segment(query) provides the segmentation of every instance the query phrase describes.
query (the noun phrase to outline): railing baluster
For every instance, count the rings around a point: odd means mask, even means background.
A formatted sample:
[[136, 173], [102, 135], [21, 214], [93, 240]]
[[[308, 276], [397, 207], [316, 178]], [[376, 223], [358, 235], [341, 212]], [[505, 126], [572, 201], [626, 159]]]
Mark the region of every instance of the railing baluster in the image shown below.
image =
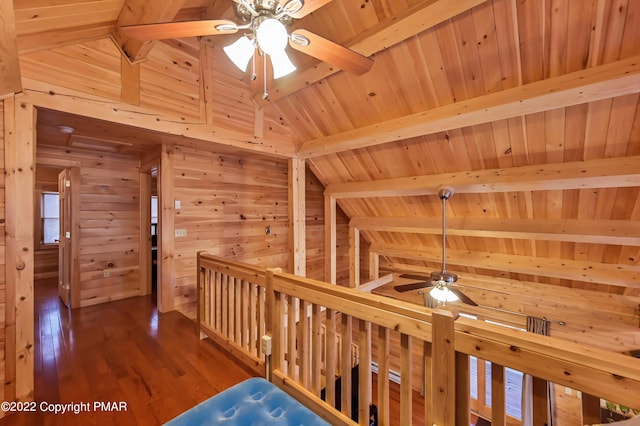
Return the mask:
[[351, 349], [352, 345], [352, 326], [353, 320], [351, 316], [341, 312], [341, 339], [342, 343], [341, 354], [341, 397], [341, 411], [348, 416], [351, 417], [351, 401], [352, 389], [351, 370], [353, 366]]
[[372, 394], [371, 389], [372, 385], [371, 368], [371, 323], [359, 319], [359, 381], [358, 385], [359, 393], [359, 407], [358, 405], [360, 425], [369, 425], [368, 419], [369, 417], [369, 407], [372, 401]]
[[310, 388], [310, 348], [311, 342], [310, 333], [309, 302], [300, 299], [299, 304], [299, 313], [298, 352], [300, 375], [302, 385], [306, 388]]
[[378, 351], [377, 355], [378, 365], [377, 386], [378, 394], [377, 402], [380, 426], [390, 426], [389, 387], [389, 329], [382, 326], [378, 326]]
[[310, 352], [311, 358], [311, 391], [319, 397], [321, 388], [321, 371], [322, 367], [323, 345], [321, 340], [323, 336], [321, 332], [322, 321], [321, 314], [321, 309], [319, 305], [313, 303], [312, 307], [311, 326], [312, 335]]

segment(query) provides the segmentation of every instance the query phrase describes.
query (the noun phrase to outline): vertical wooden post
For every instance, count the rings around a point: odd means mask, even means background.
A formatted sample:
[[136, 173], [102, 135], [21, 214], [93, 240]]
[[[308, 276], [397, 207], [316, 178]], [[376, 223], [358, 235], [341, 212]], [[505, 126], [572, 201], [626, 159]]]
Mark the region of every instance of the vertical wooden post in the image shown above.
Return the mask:
[[390, 395], [389, 386], [389, 330], [382, 326], [378, 326], [378, 374], [377, 379], [379, 424], [382, 426], [389, 426], [390, 424], [389, 393]]
[[336, 313], [333, 309], [327, 308], [325, 312], [326, 316], [326, 323], [325, 330], [326, 334], [325, 355], [325, 366], [326, 396], [326, 400], [331, 406], [335, 406], [336, 398], [335, 386], [337, 362], [338, 355], [337, 353], [336, 318]]
[[424, 405], [425, 425], [434, 425], [432, 412], [433, 390], [431, 386], [433, 382], [432, 375], [432, 343], [424, 341], [423, 344], [423, 369], [424, 375], [423, 379], [424, 401]]
[[601, 417], [600, 412], [600, 398], [593, 396], [589, 394], [582, 393], [581, 397], [582, 413], [582, 424], [596, 424], [601, 422], [600, 417]]
[[305, 190], [306, 183], [305, 170], [305, 160], [293, 158], [289, 160], [289, 177], [288, 181], [289, 197], [289, 237], [290, 269], [293, 274], [300, 276], [306, 276], [306, 244], [305, 240], [306, 234], [306, 213]]
[[135, 105], [140, 105], [140, 64], [138, 63], [133, 64], [128, 61], [126, 55], [121, 55], [121, 100], [124, 102]]
[[352, 381], [351, 370], [353, 366], [352, 351], [351, 352], [352, 344], [353, 317], [342, 312], [341, 315], [341, 339], [342, 343], [341, 364], [341, 412], [351, 418], [351, 409]]
[[505, 384], [504, 380], [505, 374], [505, 370], [504, 366], [492, 362], [491, 367], [492, 379], [491, 377], [492, 413], [491, 422], [492, 426], [506, 426], [506, 405]]
[[272, 337], [272, 352], [270, 356], [267, 356], [267, 367], [266, 365], [267, 378], [271, 378], [274, 370], [282, 370], [284, 363], [284, 345], [283, 345], [285, 333], [284, 314], [284, 306], [281, 294], [276, 294], [274, 290], [274, 274], [280, 272], [280, 269], [266, 269], [266, 301], [265, 306], [266, 310], [265, 315], [266, 323], [265, 334]]
[[197, 296], [196, 323], [196, 332], [199, 333], [201, 339], [205, 338], [204, 332], [203, 334], [200, 327], [206, 316], [205, 305], [206, 296], [205, 293], [205, 284], [206, 280], [205, 275], [206, 273], [201, 266], [201, 255], [207, 253], [203, 251], [197, 251], [197, 291], [196, 298]]
[[33, 292], [34, 264], [34, 230], [33, 226], [34, 202], [32, 195], [35, 189], [35, 173], [36, 111], [33, 105], [19, 102], [17, 98], [8, 98], [4, 101], [5, 137], [5, 197], [6, 219], [5, 225], [6, 259], [6, 314], [5, 355], [6, 363], [5, 386], [5, 400], [32, 400], [34, 395], [34, 296]]
[[469, 357], [467, 354], [455, 352], [455, 407], [456, 411], [455, 416], [455, 424], [462, 426], [466, 426], [470, 424], [470, 380]]
[[359, 370], [358, 396], [359, 400], [359, 404], [358, 408], [359, 414], [359, 421], [360, 425], [369, 425], [369, 407], [372, 401], [372, 395], [371, 388], [372, 384], [371, 371], [371, 323], [363, 320], [359, 320], [359, 345], [360, 349]]
[[369, 254], [369, 279], [372, 280], [380, 278], [379, 273], [379, 256], [377, 253], [371, 252]]
[[213, 77], [215, 61], [212, 57], [211, 52], [212, 47], [209, 46], [207, 37], [202, 37], [199, 42], [200, 62], [200, 79], [199, 92], [200, 100], [199, 104], [200, 110], [200, 118], [203, 123], [211, 124], [213, 120], [213, 115], [214, 95], [210, 84], [213, 80]]
[[455, 403], [456, 392], [455, 361], [454, 322], [458, 316], [457, 312], [452, 312], [441, 309], [433, 310], [432, 340], [432, 418], [433, 424], [440, 426], [455, 426]]
[[360, 285], [360, 233], [358, 228], [351, 226], [349, 228], [349, 271], [350, 287], [354, 288]]
[[547, 381], [533, 376], [533, 425], [544, 425], [548, 424], [548, 393], [547, 389], [548, 383]]
[[412, 394], [413, 390], [412, 383], [413, 372], [412, 363], [412, 340], [411, 336], [405, 334], [401, 334], [400, 339], [400, 363], [401, 373], [400, 396], [400, 424], [404, 426], [412, 424], [412, 414], [413, 410], [412, 399]]
[[325, 195], [324, 199], [325, 221], [325, 281], [331, 283], [336, 284], [337, 277], [336, 254], [336, 245], [337, 241], [336, 232], [336, 199], [330, 195]]
[[172, 147], [163, 145], [158, 178], [159, 184], [159, 224], [160, 234], [158, 252], [158, 299], [157, 304], [159, 312], [165, 312], [173, 310], [174, 304], [173, 292], [174, 288], [173, 266], [174, 248], [174, 237], [175, 229], [174, 220], [175, 208], [173, 170], [174, 172], [174, 152]]

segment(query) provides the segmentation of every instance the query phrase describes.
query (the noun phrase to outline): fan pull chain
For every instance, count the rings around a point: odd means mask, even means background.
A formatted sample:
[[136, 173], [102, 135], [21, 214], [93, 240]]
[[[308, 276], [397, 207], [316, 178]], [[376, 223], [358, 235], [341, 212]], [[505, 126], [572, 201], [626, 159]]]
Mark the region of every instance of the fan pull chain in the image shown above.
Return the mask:
[[267, 55], [265, 52], [263, 63], [264, 67], [263, 72], [263, 88], [264, 86], [263, 93], [263, 97], [262, 95], [263, 100], [264, 100], [268, 99], [267, 84]]
[[256, 53], [254, 53], [252, 57], [252, 73], [251, 80], [254, 81], [257, 79], [256, 64]]

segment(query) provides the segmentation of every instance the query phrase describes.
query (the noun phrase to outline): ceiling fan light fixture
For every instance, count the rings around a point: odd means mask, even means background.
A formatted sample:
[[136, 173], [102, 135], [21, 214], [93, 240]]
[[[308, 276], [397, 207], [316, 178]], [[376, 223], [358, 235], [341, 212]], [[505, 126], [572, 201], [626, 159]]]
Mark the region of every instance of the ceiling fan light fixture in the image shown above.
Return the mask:
[[459, 300], [458, 296], [447, 287], [444, 282], [439, 282], [431, 289], [429, 293], [432, 298], [440, 302], [454, 302]]
[[287, 45], [288, 35], [285, 26], [279, 21], [270, 17], [260, 23], [256, 30], [256, 36], [259, 47], [264, 52], [272, 56], [284, 51]]
[[295, 64], [293, 64], [284, 50], [271, 55], [271, 59], [273, 71], [273, 78], [276, 79], [287, 75], [296, 70]]
[[247, 70], [248, 64], [254, 53], [255, 49], [254, 43], [245, 35], [241, 37], [233, 43], [223, 48], [226, 54], [237, 67], [244, 72]]

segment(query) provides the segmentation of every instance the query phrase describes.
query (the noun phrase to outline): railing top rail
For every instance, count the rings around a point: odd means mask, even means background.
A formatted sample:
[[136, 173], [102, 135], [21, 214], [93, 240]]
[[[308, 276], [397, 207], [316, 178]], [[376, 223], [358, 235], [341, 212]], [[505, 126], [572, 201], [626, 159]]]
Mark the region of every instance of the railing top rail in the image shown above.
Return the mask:
[[252, 282], [261, 285], [265, 286], [265, 280], [266, 272], [265, 268], [240, 262], [230, 260], [203, 252], [198, 252], [198, 260], [200, 268], [204, 268], [208, 269]]

